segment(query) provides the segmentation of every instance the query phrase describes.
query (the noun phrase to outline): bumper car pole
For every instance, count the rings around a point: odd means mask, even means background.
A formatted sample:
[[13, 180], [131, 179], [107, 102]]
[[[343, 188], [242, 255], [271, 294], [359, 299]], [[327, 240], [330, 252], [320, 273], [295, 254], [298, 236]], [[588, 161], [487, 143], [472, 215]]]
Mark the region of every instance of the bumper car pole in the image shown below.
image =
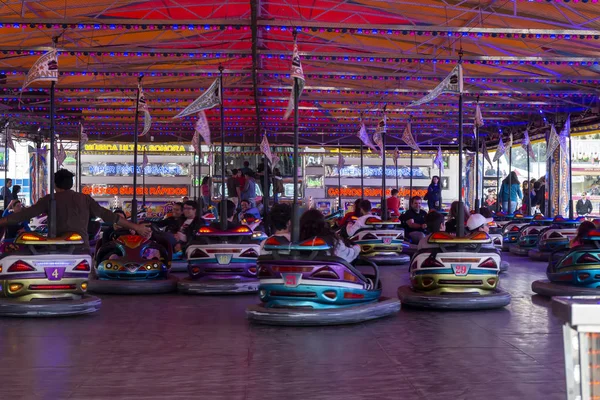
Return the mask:
[[409, 208], [410, 206], [410, 198], [412, 198], [413, 192], [413, 161], [414, 151], [411, 147], [410, 154], [410, 167], [409, 186], [410, 184], [409, 193]]
[[[462, 156], [463, 150], [463, 94], [459, 87], [458, 116], [458, 142], [459, 164], [459, 180], [458, 184], [459, 188], [458, 192], [458, 196], [457, 235], [459, 237], [463, 237], [465, 232], [464, 208], [462, 188], [463, 170], [463, 160]], [[459, 52], [459, 68], [461, 68], [463, 51], [462, 48]], [[459, 82], [459, 86], [462, 86], [462, 82]], [[462, 77], [458, 78], [462, 80]]]
[[[382, 147], [382, 185], [381, 208], [381, 220], [388, 220], [387, 209], [386, 186], [386, 137], [387, 123], [381, 133]], [[383, 107], [384, 121], [386, 120], [386, 109], [387, 105]]]
[[342, 209], [342, 204], [341, 183], [341, 170], [343, 167], [343, 161], [341, 153], [341, 147], [339, 139], [338, 142], [338, 211]]
[[360, 144], [360, 174], [361, 200], [364, 199], [364, 175], [363, 171], [364, 165], [364, 153], [363, 142], [361, 139]]
[[[294, 189], [293, 198], [292, 229], [291, 240], [293, 244], [299, 241], [299, 226], [300, 208], [298, 205], [298, 176], [299, 156], [298, 152], [299, 142], [299, 118], [298, 105], [300, 94], [300, 87], [299, 78], [294, 77], [293, 91], [294, 99], [294, 117], [293, 156], [293, 181]], [[293, 34], [294, 40], [294, 44], [296, 44], [296, 40], [297, 34], [295, 29]]]
[[[222, 230], [227, 230], [227, 207], [225, 195], [225, 148], [225, 138], [224, 121], [223, 80], [223, 67], [221, 64], [219, 67], [219, 84], [220, 110], [220, 120], [221, 142], [221, 191], [220, 214], [220, 225]], [[241, 199], [240, 202], [241, 205]]]
[[133, 191], [131, 209], [131, 218], [133, 223], [137, 223], [137, 166], [138, 144], [138, 127], [139, 105], [140, 92], [143, 75], [138, 76], [138, 84], [136, 100], [136, 106], [134, 126], [134, 155], [133, 178]]
[[[475, 195], [474, 206], [475, 212], [479, 213], [480, 209], [479, 188], [479, 126], [476, 120], [475, 127]], [[479, 95], [476, 102], [479, 103]], [[483, 204], [483, 196], [481, 201]]]
[[[55, 136], [55, 90], [56, 81], [54, 79], [51, 83], [50, 92], [50, 180], [49, 190], [50, 192], [50, 201], [48, 217], [48, 237], [52, 238], [56, 237], [56, 204], [54, 191], [55, 189], [54, 176], [55, 170], [55, 166], [54, 162], [56, 154], [54, 154], [54, 148], [56, 139]], [[58, 42], [59, 36], [53, 37], [53, 42], [55, 49]], [[5, 171], [8, 169], [8, 165], [5, 165]], [[6, 186], [6, 179], [5, 181], [5, 188]], [[4, 192], [3, 195], [7, 195]]]
[[568, 169], [569, 173], [569, 219], [574, 219], [573, 199], [572, 180], [572, 161], [571, 163], [572, 156], [572, 152], [571, 137], [570, 132], [568, 132], [569, 138], [569, 160], [568, 158], [569, 167]]

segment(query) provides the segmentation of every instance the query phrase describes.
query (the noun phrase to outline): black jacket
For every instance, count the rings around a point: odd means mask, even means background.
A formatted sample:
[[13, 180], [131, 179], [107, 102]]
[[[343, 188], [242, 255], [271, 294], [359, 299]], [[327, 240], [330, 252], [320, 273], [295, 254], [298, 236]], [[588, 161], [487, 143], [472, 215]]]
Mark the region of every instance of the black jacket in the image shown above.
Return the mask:
[[593, 208], [591, 201], [588, 198], [584, 203], [583, 199], [579, 199], [577, 202], [576, 207], [576, 211], [578, 215], [583, 215], [588, 214], [592, 212]]

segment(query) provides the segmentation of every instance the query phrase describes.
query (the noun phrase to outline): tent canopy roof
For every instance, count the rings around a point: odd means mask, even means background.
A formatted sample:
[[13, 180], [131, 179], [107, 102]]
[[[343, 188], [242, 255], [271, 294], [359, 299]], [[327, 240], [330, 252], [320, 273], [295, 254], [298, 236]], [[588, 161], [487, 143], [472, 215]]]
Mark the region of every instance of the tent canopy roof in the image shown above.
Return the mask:
[[[0, 9], [0, 72], [6, 75], [6, 83], [0, 86], [0, 114], [10, 119], [14, 129], [31, 132], [49, 127], [49, 82], [34, 83], [22, 95], [23, 106], [19, 106], [19, 92], [30, 66], [52, 46], [52, 38], [58, 36], [60, 78], [57, 87], [57, 133], [62, 137], [74, 137], [81, 122], [91, 138], [105, 140], [132, 140], [137, 80], [140, 74], [153, 119], [151, 134], [157, 140], [191, 140], [196, 117], [175, 120], [171, 118], [200, 95], [217, 78], [219, 66], [224, 68], [225, 135], [227, 140], [254, 142], [265, 130], [273, 143], [289, 143], [294, 119], [282, 120], [291, 90], [290, 63], [294, 30], [307, 82], [299, 104], [301, 141], [309, 145], [336, 142], [356, 143], [361, 115], [371, 133], [387, 103], [389, 143], [397, 142], [409, 118], [419, 143], [425, 144], [449, 143], [458, 135], [458, 96], [446, 93], [429, 103], [408, 110], [406, 105], [430, 92], [456, 66], [462, 49], [465, 87], [464, 132], [472, 135], [474, 109], [479, 99], [486, 125], [482, 130], [489, 140], [497, 139], [498, 131], [519, 133], [532, 124], [564, 120], [570, 112], [575, 126], [579, 117], [596, 113], [600, 38], [600, 7], [594, 2], [499, 2], [425, 0], [421, 1], [325, 0], [233, 0], [207, 1], [187, 0], [107, 1], [41, 0], [34, 2], [7, 0]], [[206, 112], [214, 138], [221, 136], [218, 109]]]

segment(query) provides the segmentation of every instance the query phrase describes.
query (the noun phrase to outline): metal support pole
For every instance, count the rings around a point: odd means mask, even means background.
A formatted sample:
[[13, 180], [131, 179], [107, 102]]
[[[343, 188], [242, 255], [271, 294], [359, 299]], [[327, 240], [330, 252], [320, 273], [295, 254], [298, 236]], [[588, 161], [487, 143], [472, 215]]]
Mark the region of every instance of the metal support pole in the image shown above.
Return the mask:
[[298, 104], [300, 95], [298, 78], [294, 78], [294, 85], [293, 89], [294, 99], [294, 117], [293, 158], [293, 182], [294, 188], [293, 197], [292, 234], [291, 238], [293, 243], [299, 242], [299, 226], [300, 208], [298, 204], [298, 179], [299, 157], [298, 151], [299, 143], [299, 119]]
[[457, 224], [457, 237], [463, 237], [465, 229], [464, 212], [463, 193], [462, 191], [463, 187], [462, 183], [463, 177], [463, 97], [462, 93], [459, 94], [458, 113], [458, 129], [459, 127], [458, 136], [458, 144], [459, 166], [458, 176], [459, 182], [458, 201]]
[[410, 180], [409, 199], [409, 203], [410, 205], [410, 200], [413, 196], [413, 156], [414, 152], [413, 149], [411, 149], [410, 154]]
[[342, 167], [339, 162], [341, 154], [341, 150], [340, 141], [338, 141], [338, 210], [340, 210], [344, 207], [342, 207], [341, 192], [341, 171]]
[[8, 179], [7, 175], [8, 171], [8, 142], [9, 128], [9, 124], [7, 121], [5, 129], [5, 141], [4, 162], [5, 166], [4, 164], [5, 169], [4, 174], [4, 184], [2, 196], [6, 196], [6, 184]]
[[219, 65], [220, 95], [220, 116], [221, 150], [220, 154], [221, 156], [221, 198], [219, 214], [220, 216], [220, 226], [224, 232], [227, 228], [227, 206], [225, 194], [225, 174], [226, 170], [225, 161], [225, 135], [224, 112], [224, 99], [223, 94], [224, 90], [223, 85], [223, 66]]
[[569, 156], [568, 163], [569, 169], [568, 167], [569, 173], [569, 218], [572, 219], [574, 218], [573, 197], [573, 185], [572, 176], [572, 155], [571, 136], [569, 131]]
[[202, 178], [201, 171], [202, 173], [202, 167], [201, 169], [202, 163], [202, 144], [200, 141], [199, 146], [199, 151], [197, 169], [197, 178], [193, 183], [198, 194], [197, 200], [198, 210], [202, 210], [203, 208], [203, 199], [201, 191], [201, 186], [200, 186]]
[[[142, 166], [142, 185], [143, 201], [142, 208], [145, 209], [146, 203], [146, 193], [145, 188], [146, 190], [145, 181], [145, 166], [143, 161]], [[143, 159], [147, 158], [146, 157], [146, 153], [145, 148], [143, 154]]]
[[501, 201], [499, 194], [500, 186], [500, 161], [498, 158], [497, 162], [496, 177], [496, 211], [497, 213], [500, 209], [500, 205]]
[[137, 223], [137, 167], [138, 145], [138, 125], [139, 107], [140, 87], [143, 76], [141, 74], [138, 78], [138, 85], [136, 99], [136, 106], [134, 124], [134, 154], [133, 177], [133, 194], [131, 206], [131, 218], [133, 223]]
[[511, 213], [508, 211], [512, 210], [511, 198], [512, 186], [512, 179], [511, 175], [512, 165], [512, 146], [508, 148], [509, 154], [509, 159], [508, 180], [508, 208], [507, 213]]
[[364, 170], [363, 172], [364, 164], [364, 159], [363, 161], [364, 152], [363, 143], [361, 139], [360, 148], [360, 174], [361, 194], [361, 199], [364, 199]]
[[528, 190], [526, 202], [526, 215], [531, 215], [531, 195], [533, 187], [532, 186], [530, 180], [530, 157], [528, 149], [527, 150], [527, 179], [528, 183], [527, 184]]
[[475, 158], [475, 201], [474, 205], [475, 207], [475, 211], [478, 213], [480, 209], [479, 190], [479, 129], [476, 125], [475, 132], [475, 141], [476, 145]]
[[80, 130], [78, 147], [77, 152], [77, 177], [78, 191], [81, 192], [82, 190], [82, 166], [81, 162], [82, 148], [82, 135], [81, 128]]
[[194, 195], [194, 202], [198, 202], [197, 190], [195, 184], [197, 177], [197, 173], [196, 158], [197, 156], [196, 151], [194, 151], [192, 161], [192, 187]]
[[443, 194], [442, 176], [442, 169], [440, 165], [439, 172], [439, 177], [440, 195], [439, 210], [443, 210], [443, 206], [442, 205], [443, 201], [442, 192]]
[[382, 191], [381, 212], [381, 216], [382, 220], [388, 220], [387, 209], [386, 186], [386, 132], [385, 130], [381, 133], [382, 141], [382, 154], [383, 152], [382, 161]]
[[[270, 232], [269, 206], [270, 200], [270, 184], [269, 179], [271, 179], [269, 172], [269, 160], [265, 157], [263, 157], [263, 161], [265, 166], [264, 170], [263, 201], [263, 217], [265, 221], [264, 225], [268, 235]], [[225, 187], [225, 183], [222, 187], [224, 193]]]
[[396, 154], [396, 150], [394, 150], [395, 166], [395, 171], [396, 185], [395, 187], [398, 191], [399, 189], [399, 185], [398, 166], [398, 155]]

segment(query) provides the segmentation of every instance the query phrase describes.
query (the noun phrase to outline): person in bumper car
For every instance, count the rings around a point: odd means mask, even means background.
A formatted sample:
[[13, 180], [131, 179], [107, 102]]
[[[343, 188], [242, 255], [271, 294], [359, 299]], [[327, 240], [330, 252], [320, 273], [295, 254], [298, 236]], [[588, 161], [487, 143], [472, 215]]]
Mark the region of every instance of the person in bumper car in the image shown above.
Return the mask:
[[[234, 229], [240, 226], [240, 223], [234, 221], [236, 207], [234, 203], [230, 200], [226, 200], [227, 210], [226, 209], [227, 215], [227, 230]], [[221, 227], [220, 222], [216, 221], [209, 226], [220, 231]], [[219, 211], [221, 208], [221, 204], [219, 204]]]
[[160, 221], [156, 222], [156, 225], [161, 228], [166, 228], [164, 232], [169, 232], [174, 235], [178, 232], [181, 226], [185, 221], [186, 218], [183, 214], [183, 202], [178, 202], [173, 204], [172, 211], [170, 216]]
[[[85, 247], [89, 247], [87, 227], [91, 215], [96, 216], [111, 224], [116, 224], [124, 228], [133, 230], [142, 236], [149, 237], [152, 231], [147, 225], [133, 223], [101, 206], [88, 195], [72, 191], [74, 175], [69, 170], [61, 169], [54, 176], [56, 191], [55, 195], [56, 207], [56, 232], [58, 236], [71, 232], [78, 233], [83, 238]], [[43, 213], [48, 213], [50, 208], [50, 194], [41, 199], [34, 205], [19, 212], [0, 219], [0, 226], [12, 225], [27, 221]]]
[[[284, 237], [288, 242], [291, 241], [290, 231], [291, 225], [292, 209], [290, 205], [286, 204], [277, 203], [270, 209], [270, 221], [274, 230], [274, 234], [269, 237]], [[271, 254], [271, 252], [264, 250], [266, 239], [261, 243], [259, 255]]]
[[372, 206], [370, 200], [360, 200], [358, 210], [360, 215], [356, 221], [350, 221], [346, 227], [346, 231], [349, 237], [354, 235], [361, 229], [365, 228], [367, 219], [374, 216], [371, 213]]
[[[7, 227], [4, 236], [4, 240], [14, 240], [20, 233], [25, 232], [30, 232], [31, 230], [28, 223], [26, 221], [16, 225], [11, 225]], [[3, 213], [2, 217], [5, 217], [13, 213], [18, 213], [22, 211], [24, 207], [20, 200], [12, 200], [7, 209]]]
[[391, 195], [392, 196], [387, 199], [387, 207], [389, 213], [393, 212], [397, 218], [400, 216], [400, 210], [399, 212], [400, 204], [400, 200], [398, 196], [399, 191], [396, 189], [392, 189], [391, 191]]
[[[333, 232], [328, 226], [322, 213], [319, 210], [313, 209], [305, 212], [300, 219], [300, 242], [313, 238], [318, 237], [324, 240], [332, 249], [331, 254], [344, 259], [349, 262], [354, 261], [359, 255], [361, 250], [359, 245], [354, 245], [349, 241], [344, 239]], [[363, 200], [370, 204], [369, 200]]]
[[[122, 229], [119, 225], [115, 224], [113, 224], [107, 229], [103, 232], [102, 237], [102, 243], [107, 243], [111, 241], [111, 237], [114, 232], [119, 230]], [[118, 215], [123, 219], [127, 219], [126, 213], [122, 210], [118, 209], [113, 212]], [[135, 233], [135, 230], [131, 232]]]
[[[445, 225], [446, 227], [446, 232], [456, 234], [457, 230], [457, 222], [459, 202], [455, 201], [451, 204], [450, 211], [448, 216], [448, 220]], [[469, 209], [464, 205], [464, 212], [465, 224], [469, 215]]]
[[360, 203], [363, 199], [357, 199], [354, 203], [352, 211], [346, 213], [342, 219], [338, 222], [338, 227], [342, 228], [346, 226], [352, 219], [353, 217], [358, 218], [360, 217]]
[[237, 217], [238, 221], [243, 221], [241, 220], [245, 219], [248, 214], [257, 219], [261, 218], [260, 212], [257, 207], [251, 205], [251, 202], [247, 199], [245, 199], [241, 201], [241, 210]]
[[425, 220], [427, 213], [421, 209], [422, 198], [419, 196], [413, 196], [410, 200], [410, 208], [402, 216], [402, 220], [405, 230], [405, 235], [414, 243], [419, 243], [421, 239], [425, 236], [425, 232], [427, 227]]
[[583, 238], [588, 236], [589, 232], [596, 230], [596, 226], [593, 222], [589, 221], [584, 221], [579, 225], [576, 236], [573, 238], [569, 244], [569, 247], [572, 248], [584, 245]]
[[425, 218], [425, 223], [427, 227], [429, 234], [420, 240], [418, 244], [418, 250], [429, 248], [435, 248], [439, 245], [428, 243], [429, 238], [433, 233], [440, 232], [445, 230], [444, 215], [434, 210], [429, 212]]
[[[480, 214], [476, 213], [471, 215], [468, 219], [466, 225], [467, 230], [471, 233], [478, 232], [484, 232], [489, 235], [489, 222], [493, 222], [493, 218], [487, 218]], [[487, 248], [495, 248], [492, 242], [488, 244], [483, 244], [482, 247]]]
[[196, 232], [203, 226], [207, 224], [197, 214], [197, 208], [198, 206], [196, 202], [189, 200], [183, 204], [183, 213], [185, 220], [175, 235], [174, 235], [176, 242], [173, 248], [173, 252], [177, 253], [185, 249], [193, 237], [195, 232]]

